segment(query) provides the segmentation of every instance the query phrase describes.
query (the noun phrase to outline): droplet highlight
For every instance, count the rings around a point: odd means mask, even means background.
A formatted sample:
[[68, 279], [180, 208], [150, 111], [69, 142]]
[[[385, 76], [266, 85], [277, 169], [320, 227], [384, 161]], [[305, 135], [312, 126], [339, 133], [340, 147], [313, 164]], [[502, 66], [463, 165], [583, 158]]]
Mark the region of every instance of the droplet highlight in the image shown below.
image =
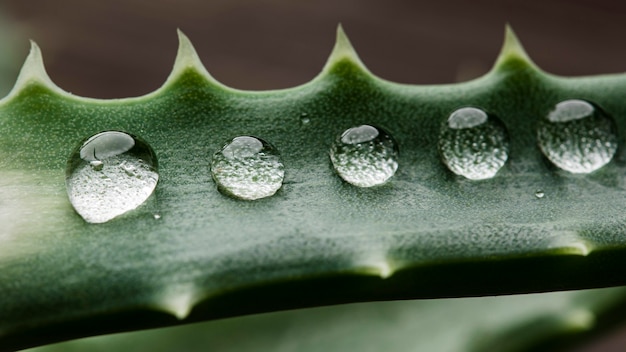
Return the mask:
[[156, 155], [150, 146], [144, 141], [133, 135], [118, 131], [106, 131], [94, 135], [82, 141], [69, 158], [66, 173], [66, 186], [70, 202], [78, 214], [82, 216], [84, 220], [90, 223], [103, 223], [136, 208], [145, 202], [153, 192], [159, 179]]
[[509, 154], [509, 139], [507, 131], [503, 123], [495, 116], [477, 108], [465, 107], [453, 112], [442, 126], [439, 137], [439, 150], [444, 163], [452, 172], [471, 180], [482, 180], [494, 177], [506, 162]]
[[398, 167], [398, 148], [396, 142], [390, 134], [381, 128], [368, 125], [362, 125], [345, 130], [333, 144], [330, 150], [330, 156], [334, 169], [341, 178], [350, 184], [361, 187], [370, 187], [384, 184], [394, 175]]
[[583, 100], [573, 99], [560, 102], [540, 121], [537, 132], [538, 144], [543, 154], [556, 166], [571, 173], [589, 173], [597, 170], [611, 161], [617, 150], [618, 143], [617, 128], [614, 120], [595, 104]]
[[214, 154], [211, 163], [211, 173], [220, 191], [225, 194], [237, 198], [247, 200], [254, 200], [272, 196], [281, 188], [284, 178], [284, 167], [277, 149], [262, 139], [251, 136], [240, 136], [233, 139], [223, 146], [221, 150]]
[[545, 194], [546, 193], [542, 190], [537, 190], [535, 193], [535, 197], [538, 199], [544, 198]]

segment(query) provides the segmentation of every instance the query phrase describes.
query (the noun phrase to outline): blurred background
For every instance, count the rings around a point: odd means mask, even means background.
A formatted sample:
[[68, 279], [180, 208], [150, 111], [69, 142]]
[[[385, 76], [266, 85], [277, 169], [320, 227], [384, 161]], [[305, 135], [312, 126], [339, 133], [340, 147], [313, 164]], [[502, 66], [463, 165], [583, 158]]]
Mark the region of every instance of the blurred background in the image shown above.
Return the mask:
[[[283, 0], [119, 0], [97, 1], [75, 0], [0, 0], [0, 97], [8, 92], [29, 49], [28, 38], [36, 41], [41, 47], [48, 72], [54, 82], [64, 89], [78, 95], [100, 98], [116, 98], [143, 95], [159, 87], [169, 74], [177, 49], [176, 29], [180, 28], [190, 37], [209, 72], [222, 83], [238, 89], [272, 89], [289, 87], [309, 81], [321, 70], [333, 45], [337, 23], [342, 24], [363, 61], [373, 73], [388, 80], [417, 84], [451, 83], [476, 77], [486, 72], [494, 62], [502, 41], [505, 23], [511, 24], [534, 61], [546, 71], [561, 75], [591, 75], [626, 71], [626, 47], [622, 45], [626, 27], [626, 3], [606, 0], [546, 1], [501, 0], [373, 1], [342, 0], [293, 1]], [[626, 328], [610, 336], [575, 351], [622, 351], [626, 345]]]

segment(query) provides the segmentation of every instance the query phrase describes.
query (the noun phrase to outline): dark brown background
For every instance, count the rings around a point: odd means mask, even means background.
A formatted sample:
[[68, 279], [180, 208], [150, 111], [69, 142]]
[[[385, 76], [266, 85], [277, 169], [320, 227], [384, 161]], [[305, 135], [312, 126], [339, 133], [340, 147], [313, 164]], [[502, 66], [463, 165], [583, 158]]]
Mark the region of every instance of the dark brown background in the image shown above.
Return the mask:
[[[101, 1], [79, 0], [0, 0], [0, 8], [14, 31], [0, 35], [0, 51], [10, 40], [20, 59], [28, 53], [28, 39], [34, 39], [42, 48], [49, 75], [59, 86], [78, 95], [102, 98], [113, 98], [142, 95], [159, 87], [168, 75], [174, 59], [177, 45], [176, 28], [180, 28], [190, 37], [206, 67], [221, 82], [239, 89], [266, 89], [290, 87], [308, 81], [320, 71], [332, 47], [337, 24], [341, 22], [365, 64], [377, 75], [393, 81], [421, 84], [446, 83], [476, 77], [490, 68], [500, 48], [505, 23], [510, 22], [537, 65], [550, 72], [563, 75], [581, 75], [626, 72], [626, 4], [605, 0], [547, 1], [499, 0], [373, 1], [343, 0], [339, 1], [239, 0], [113, 0]], [[626, 335], [622, 332], [576, 351], [626, 351]], [[6, 73], [14, 81], [20, 63], [15, 63], [15, 68]]]

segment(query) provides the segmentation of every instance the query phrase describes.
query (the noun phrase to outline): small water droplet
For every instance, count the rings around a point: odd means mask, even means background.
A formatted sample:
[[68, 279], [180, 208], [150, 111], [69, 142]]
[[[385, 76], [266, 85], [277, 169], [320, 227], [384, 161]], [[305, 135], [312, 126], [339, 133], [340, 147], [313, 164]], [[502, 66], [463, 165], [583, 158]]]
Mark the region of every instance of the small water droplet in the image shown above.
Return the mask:
[[616, 152], [618, 143], [617, 130], [614, 120], [596, 105], [586, 101], [574, 99], [558, 103], [555, 107], [539, 124], [537, 135], [539, 146], [544, 155], [554, 164], [564, 170], [573, 173], [589, 173], [598, 169], [610, 162]]
[[351, 184], [361, 187], [370, 187], [383, 184], [394, 175], [398, 167], [398, 147], [392, 136], [383, 129], [368, 125], [362, 125], [347, 130], [340, 135], [332, 146], [330, 152], [330, 157], [335, 170], [342, 179]]
[[310, 118], [309, 118], [307, 113], [301, 113], [300, 117], [302, 125], [308, 125], [310, 122]]
[[161, 215], [159, 214], [154, 214], [153, 216], [155, 220], [157, 220], [161, 219]]
[[123, 132], [115, 131], [105, 131], [92, 136], [84, 140], [69, 158], [66, 173], [66, 185], [69, 198], [74, 208], [88, 223], [103, 223], [136, 208], [147, 200], [154, 190], [158, 181], [157, 162], [155, 154], [151, 147], [139, 138]]
[[509, 144], [508, 134], [504, 125], [496, 116], [487, 113], [480, 109], [469, 107], [456, 110], [452, 113], [442, 127], [439, 137], [439, 148], [443, 161], [452, 172], [472, 180], [480, 180], [492, 178], [505, 163], [508, 158]]
[[543, 198], [545, 195], [544, 191], [540, 190], [537, 190], [535, 193], [535, 197], [539, 199]]
[[277, 150], [269, 143], [259, 138], [251, 136], [241, 136], [233, 139], [229, 142], [219, 151], [213, 155], [211, 166], [212, 175], [220, 191], [228, 195], [247, 200], [253, 200], [272, 196], [281, 188], [284, 177], [284, 166]]
[[93, 160], [89, 162], [90, 164], [90, 165], [94, 171], [102, 171], [104, 164], [102, 161], [98, 160]]

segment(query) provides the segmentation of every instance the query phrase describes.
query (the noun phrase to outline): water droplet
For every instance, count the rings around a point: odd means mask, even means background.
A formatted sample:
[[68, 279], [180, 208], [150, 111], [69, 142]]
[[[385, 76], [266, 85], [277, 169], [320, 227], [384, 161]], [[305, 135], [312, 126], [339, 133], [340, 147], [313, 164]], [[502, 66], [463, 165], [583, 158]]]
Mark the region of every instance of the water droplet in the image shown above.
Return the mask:
[[105, 131], [92, 136], [81, 142], [79, 146], [70, 157], [66, 173], [66, 185], [69, 198], [74, 208], [88, 223], [104, 223], [120, 215], [136, 208], [147, 200], [154, 190], [158, 181], [157, 164], [155, 153], [147, 143], [136, 137], [126, 133], [117, 131]]
[[161, 215], [159, 214], [153, 214], [154, 219], [157, 220], [161, 219]]
[[94, 171], [102, 171], [103, 167], [104, 167], [104, 163], [102, 161], [98, 160], [93, 160], [89, 162], [90, 164], [90, 165]]
[[537, 190], [535, 193], [535, 197], [539, 199], [543, 198], [545, 195], [544, 191], [540, 190]]
[[250, 136], [241, 136], [233, 139], [229, 142], [219, 151], [213, 155], [211, 166], [212, 175], [220, 191], [228, 195], [247, 200], [253, 200], [272, 196], [281, 188], [284, 177], [284, 168], [278, 151], [269, 143], [259, 138]]
[[383, 184], [394, 175], [398, 167], [398, 150], [396, 142], [391, 135], [381, 128], [368, 125], [363, 125], [346, 130], [340, 135], [332, 146], [330, 152], [330, 157], [334, 167], [339, 176], [348, 183], [361, 187], [369, 187]]
[[439, 138], [439, 149], [444, 162], [451, 171], [472, 180], [480, 180], [492, 178], [505, 163], [508, 158], [509, 140], [505, 126], [498, 118], [480, 109], [469, 107], [456, 110], [452, 113], [442, 127]]
[[564, 170], [574, 173], [589, 173], [598, 169], [611, 161], [617, 149], [618, 140], [616, 125], [612, 118], [599, 108], [590, 102], [575, 99], [561, 102], [540, 122], [537, 135], [539, 146], [544, 155], [554, 164]]
[[309, 118], [307, 113], [301, 113], [300, 119], [301, 117], [301, 123], [304, 125], [308, 125], [310, 122], [310, 118]]

